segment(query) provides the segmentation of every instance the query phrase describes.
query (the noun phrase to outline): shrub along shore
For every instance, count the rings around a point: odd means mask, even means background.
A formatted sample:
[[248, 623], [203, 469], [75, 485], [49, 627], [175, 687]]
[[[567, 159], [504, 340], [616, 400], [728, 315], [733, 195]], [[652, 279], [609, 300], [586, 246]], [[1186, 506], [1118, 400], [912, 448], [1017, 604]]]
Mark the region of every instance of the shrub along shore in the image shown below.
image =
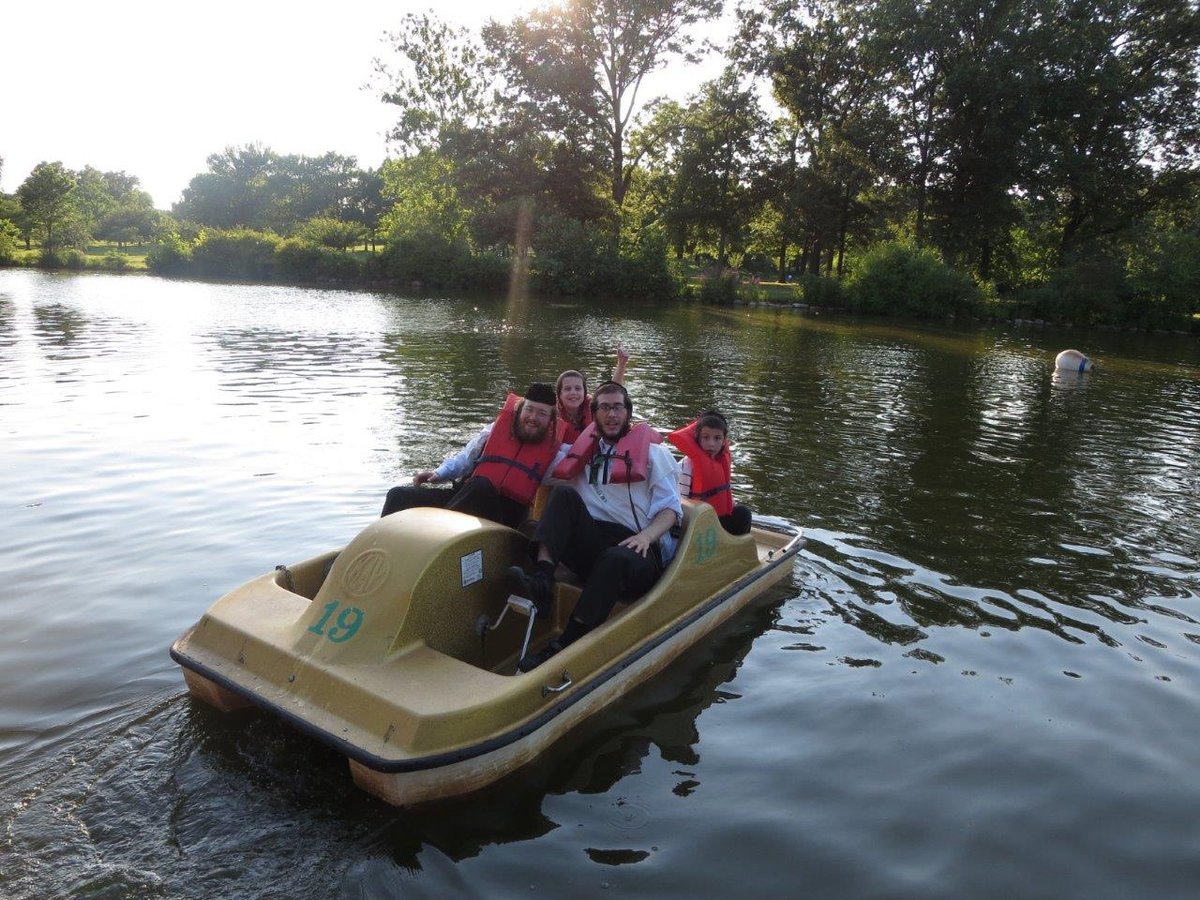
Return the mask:
[[1002, 321], [1034, 325], [1063, 324], [1200, 334], [1200, 314], [1174, 313], [1128, 284], [1105, 285], [1102, 291], [1076, 283], [1060, 283], [1003, 295], [942, 263], [935, 252], [896, 241], [878, 244], [865, 254], [857, 268], [844, 279], [807, 274], [786, 282], [766, 280], [755, 273], [693, 261], [669, 260], [664, 248], [635, 257], [607, 256], [594, 248], [571, 258], [474, 252], [446, 241], [407, 239], [375, 252], [364, 248], [341, 250], [249, 229], [211, 230], [190, 244], [174, 238], [145, 247], [99, 245], [53, 252], [34, 250], [11, 255], [0, 264], [36, 267], [49, 270], [149, 273], [164, 277], [406, 291], [425, 290], [496, 293], [508, 290], [516, 270], [534, 295], [639, 298], [649, 301], [694, 300], [713, 304], [763, 306], [906, 318]]

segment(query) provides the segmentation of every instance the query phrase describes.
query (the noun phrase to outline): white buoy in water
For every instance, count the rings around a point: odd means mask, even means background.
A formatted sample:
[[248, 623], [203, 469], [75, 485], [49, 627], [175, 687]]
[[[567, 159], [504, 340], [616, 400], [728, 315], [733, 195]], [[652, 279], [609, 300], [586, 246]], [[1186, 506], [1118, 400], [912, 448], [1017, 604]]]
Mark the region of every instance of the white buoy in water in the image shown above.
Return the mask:
[[1090, 371], [1093, 367], [1092, 361], [1084, 354], [1077, 350], [1068, 349], [1059, 353], [1055, 359], [1055, 369], [1082, 373]]

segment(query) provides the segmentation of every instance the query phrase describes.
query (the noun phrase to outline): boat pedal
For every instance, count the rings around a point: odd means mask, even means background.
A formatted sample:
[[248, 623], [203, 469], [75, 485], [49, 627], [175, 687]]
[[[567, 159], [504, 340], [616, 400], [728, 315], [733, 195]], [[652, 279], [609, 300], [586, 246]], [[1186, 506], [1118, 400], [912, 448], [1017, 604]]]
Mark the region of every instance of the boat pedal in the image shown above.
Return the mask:
[[495, 630], [500, 626], [510, 608], [515, 614], [527, 616], [528, 621], [520, 653], [517, 658], [522, 659], [527, 653], [536, 619], [536, 605], [530, 599], [511, 594], [507, 598], [505, 607], [495, 621], [489, 624], [485, 615], [477, 621], [476, 630], [482, 642], [488, 633]]
[[523, 659], [527, 653], [536, 618], [536, 605], [530, 599], [510, 594], [507, 600], [506, 610], [512, 608], [515, 612], [527, 616], [528, 622], [518, 660]]
[[532, 616], [536, 614], [536, 606], [533, 601], [527, 598], [511, 594], [507, 599], [507, 605], [515, 610], [514, 611], [527, 616]]

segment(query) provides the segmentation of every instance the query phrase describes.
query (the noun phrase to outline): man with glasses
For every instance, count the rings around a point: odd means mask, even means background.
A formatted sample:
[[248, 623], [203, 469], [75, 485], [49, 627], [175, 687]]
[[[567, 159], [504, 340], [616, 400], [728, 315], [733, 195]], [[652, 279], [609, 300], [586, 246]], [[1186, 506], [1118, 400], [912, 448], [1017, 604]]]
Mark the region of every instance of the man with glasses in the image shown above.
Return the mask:
[[533, 601], [540, 615], [548, 615], [553, 602], [555, 568], [561, 561], [583, 581], [583, 590], [561, 635], [539, 651], [526, 655], [519, 663], [520, 671], [532, 670], [606, 620], [615, 603], [636, 600], [651, 589], [674, 554], [676, 542], [669, 530], [683, 520], [675, 460], [657, 433], [645, 422], [631, 427], [632, 403], [624, 387], [611, 381], [596, 389], [592, 405], [594, 420], [553, 473], [567, 482], [553, 488], [533, 536], [537, 559], [532, 574], [515, 565], [507, 571], [510, 590]]
[[[524, 522], [537, 488], [553, 467], [561, 445], [556, 436], [555, 405], [557, 401], [553, 386], [543, 383], [532, 383], [522, 399], [510, 394], [497, 419], [483, 428], [463, 450], [443, 461], [436, 469], [419, 472], [412, 478], [412, 486], [396, 486], [388, 492], [381, 516], [413, 507], [434, 507], [451, 509], [516, 528]], [[460, 486], [450, 490], [428, 488], [423, 485], [464, 479]]]

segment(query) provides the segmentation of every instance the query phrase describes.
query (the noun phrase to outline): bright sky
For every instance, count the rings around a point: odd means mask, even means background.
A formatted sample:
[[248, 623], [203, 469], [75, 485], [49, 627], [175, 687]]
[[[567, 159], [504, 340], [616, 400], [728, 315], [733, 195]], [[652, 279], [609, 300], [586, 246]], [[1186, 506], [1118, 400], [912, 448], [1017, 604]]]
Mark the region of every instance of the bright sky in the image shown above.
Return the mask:
[[[281, 154], [317, 155], [329, 151], [355, 156], [362, 167], [376, 166], [387, 156], [384, 136], [396, 113], [363, 86], [372, 78], [372, 59], [388, 54], [382, 35], [397, 26], [403, 13], [430, 9], [431, 0], [349, 0], [330, 6], [286, 0], [210, 0], [193, 4], [146, 0], [130, 0], [117, 4], [63, 0], [51, 5], [23, 2], [6, 3], [2, 18], [0, 129], [0, 190], [13, 192], [39, 162], [60, 160], [71, 170], [89, 166], [136, 175], [160, 208], [169, 209], [192, 177], [206, 170], [207, 155], [256, 141]], [[474, 26], [489, 18], [506, 19], [541, 4], [533, 0], [469, 0], [437, 6], [437, 15], [445, 21]], [[699, 83], [691, 71], [687, 92]]]

